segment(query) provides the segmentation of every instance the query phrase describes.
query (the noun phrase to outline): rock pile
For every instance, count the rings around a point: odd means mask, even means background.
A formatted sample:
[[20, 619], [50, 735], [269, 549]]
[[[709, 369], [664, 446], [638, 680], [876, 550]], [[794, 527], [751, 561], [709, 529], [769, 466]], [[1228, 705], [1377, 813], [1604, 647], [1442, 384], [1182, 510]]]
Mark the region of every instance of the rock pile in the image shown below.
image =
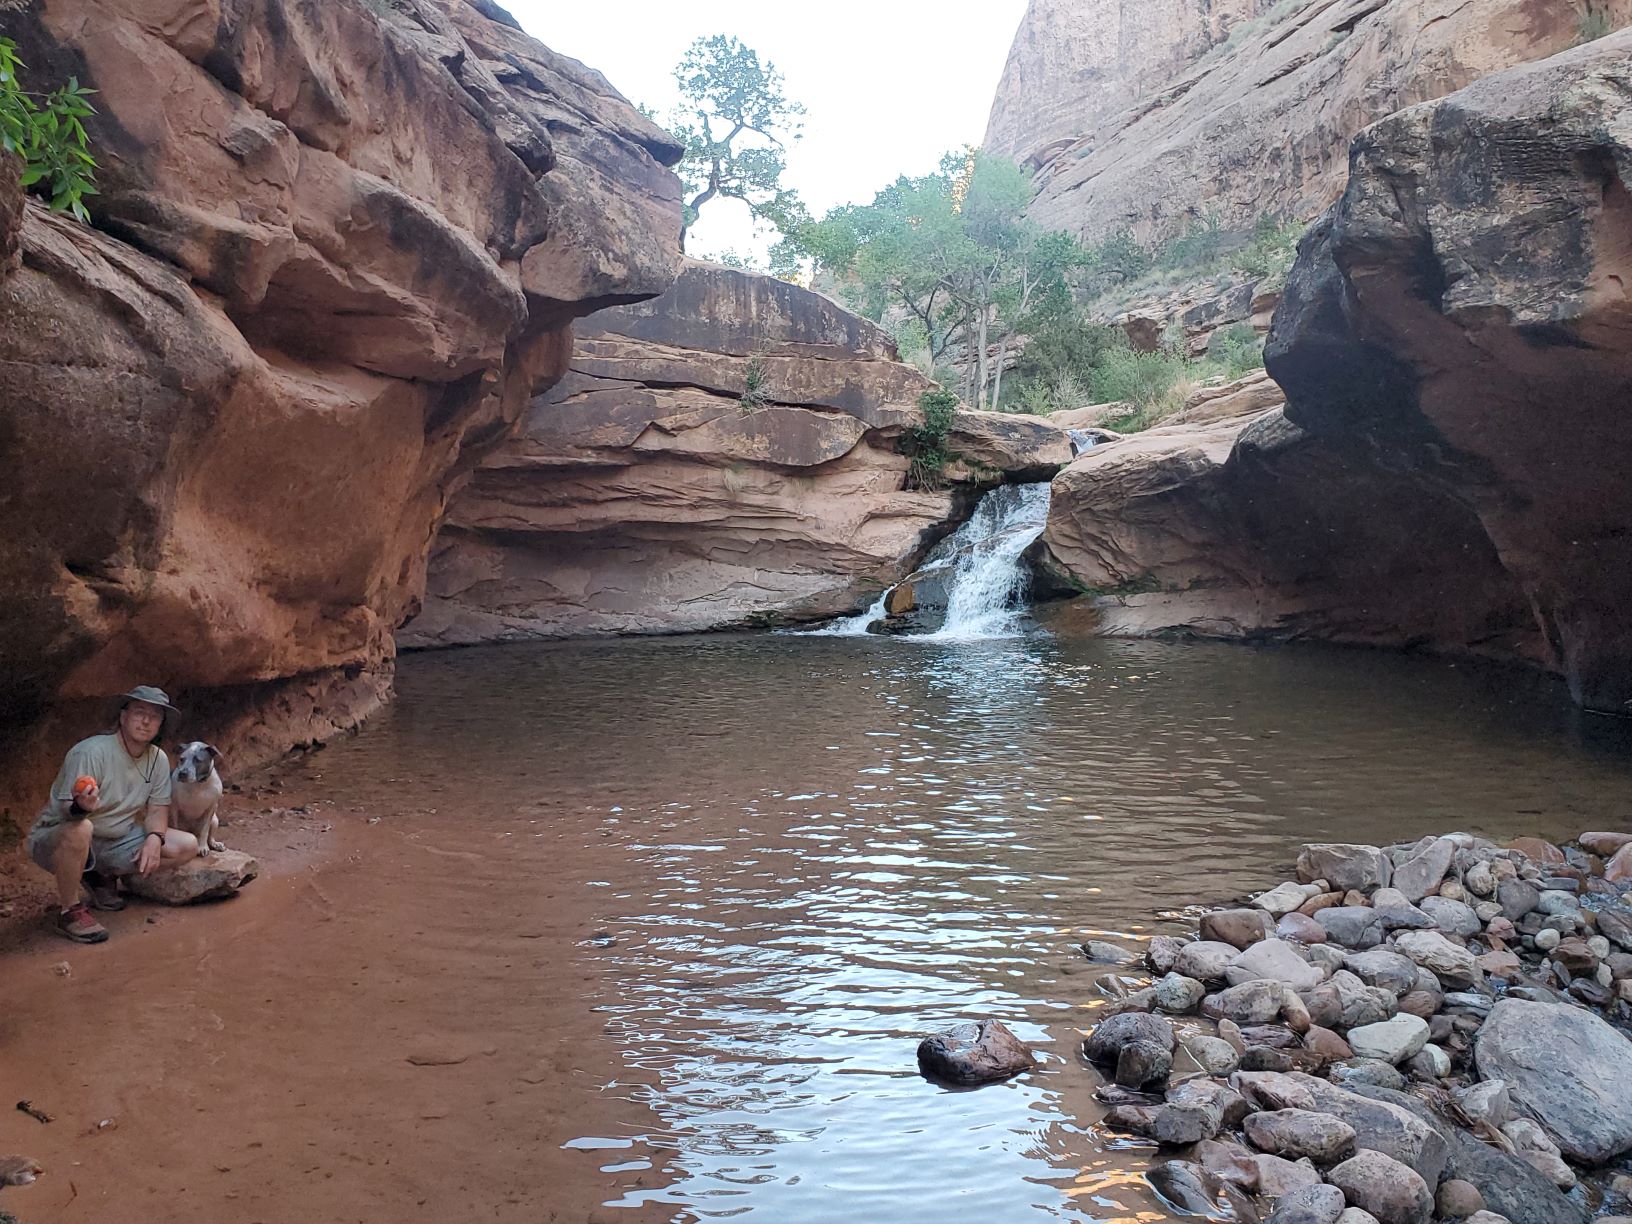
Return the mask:
[[[1574, 1192], [1579, 1180], [1632, 1148], [1632, 834], [1588, 833], [1564, 848], [1528, 837], [1505, 847], [1459, 832], [1392, 847], [1315, 843], [1298, 855], [1297, 875], [1236, 908], [1206, 913], [1194, 940], [1156, 936], [1144, 958], [1157, 979], [1120, 1001], [1086, 1039], [1084, 1054], [1106, 1072], [1107, 1124], [1186, 1151], [1151, 1175], [1152, 1184], [1175, 1206], [1220, 1218], [1286, 1224], [1426, 1224], [1431, 1220], [1468, 1220], [1482, 1224], [1583, 1224], [1590, 1202], [1627, 1210], [1632, 1177]], [[1089, 955], [1108, 961], [1115, 947], [1096, 942]]]

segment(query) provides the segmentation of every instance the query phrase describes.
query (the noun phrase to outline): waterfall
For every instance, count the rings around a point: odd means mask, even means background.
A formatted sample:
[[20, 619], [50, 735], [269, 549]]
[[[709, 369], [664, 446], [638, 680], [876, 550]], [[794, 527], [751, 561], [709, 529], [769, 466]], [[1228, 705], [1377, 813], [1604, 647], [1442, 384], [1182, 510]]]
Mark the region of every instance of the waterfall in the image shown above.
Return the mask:
[[884, 617], [886, 613], [886, 602], [893, 587], [886, 589], [871, 606], [860, 614], [839, 619], [815, 630], [799, 630], [800, 634], [806, 636], [860, 636], [866, 634], [870, 625]]
[[942, 628], [927, 637], [936, 640], [960, 640], [1012, 636], [1019, 630], [1029, 575], [1021, 558], [1025, 550], [1043, 531], [1049, 506], [1050, 484], [1003, 485], [985, 494], [970, 519], [945, 543], [954, 544], [955, 566], [948, 588], [947, 611]]
[[1073, 448], [1073, 455], [1077, 456], [1095, 447], [1097, 440], [1093, 432], [1079, 429], [1071, 429], [1067, 431]]
[[[1028, 574], [1021, 555], [1042, 532], [1048, 513], [1050, 485], [1046, 483], [1001, 486], [984, 494], [970, 518], [932, 550], [914, 577], [937, 573], [946, 574], [947, 608], [942, 628], [932, 633], [900, 635], [915, 640], [950, 641], [1012, 636], [1020, 630]], [[860, 636], [885, 617], [889, 588], [866, 611], [805, 633], [823, 636]]]

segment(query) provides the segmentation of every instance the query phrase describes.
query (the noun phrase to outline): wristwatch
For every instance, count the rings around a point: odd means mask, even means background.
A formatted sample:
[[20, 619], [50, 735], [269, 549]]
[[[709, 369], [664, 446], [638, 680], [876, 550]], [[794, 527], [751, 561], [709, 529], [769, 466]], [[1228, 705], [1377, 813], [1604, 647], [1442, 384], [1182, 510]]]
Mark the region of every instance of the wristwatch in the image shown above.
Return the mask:
[[161, 832], [148, 830], [145, 835], [146, 837], [157, 836], [161, 838], [161, 846], [164, 839], [164, 834]]

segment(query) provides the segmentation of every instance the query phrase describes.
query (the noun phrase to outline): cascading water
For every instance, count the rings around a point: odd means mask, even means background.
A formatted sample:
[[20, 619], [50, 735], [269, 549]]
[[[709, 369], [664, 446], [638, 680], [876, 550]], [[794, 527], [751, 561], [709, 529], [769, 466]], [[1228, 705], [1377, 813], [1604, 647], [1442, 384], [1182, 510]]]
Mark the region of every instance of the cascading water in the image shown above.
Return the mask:
[[870, 607], [861, 613], [834, 621], [818, 629], [796, 631], [804, 636], [858, 636], [866, 634], [870, 625], [886, 616], [886, 600], [893, 587], [886, 589]]
[[[933, 549], [918, 572], [920, 576], [938, 571], [946, 573], [947, 607], [943, 626], [933, 633], [899, 635], [910, 639], [945, 641], [1013, 636], [1019, 631], [1028, 574], [1021, 558], [1027, 547], [1042, 533], [1048, 512], [1050, 484], [1002, 485], [984, 495], [969, 519]], [[888, 589], [865, 611], [808, 633], [825, 636], [860, 636], [885, 617]]]
[[1049, 483], [1001, 486], [985, 494], [971, 517], [947, 542], [962, 541], [954, 547], [955, 566], [948, 588], [946, 617], [940, 630], [927, 636], [934, 640], [962, 640], [1011, 636], [1019, 630], [1029, 575], [1021, 559], [1026, 548], [1043, 532], [1051, 496]]

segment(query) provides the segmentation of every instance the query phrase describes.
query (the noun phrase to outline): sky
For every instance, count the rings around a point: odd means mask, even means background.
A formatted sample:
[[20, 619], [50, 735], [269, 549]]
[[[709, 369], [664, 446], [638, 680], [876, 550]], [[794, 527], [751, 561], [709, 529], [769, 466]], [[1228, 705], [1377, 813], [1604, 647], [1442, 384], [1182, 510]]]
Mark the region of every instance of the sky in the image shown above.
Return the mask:
[[[931, 173], [944, 151], [981, 143], [992, 99], [1027, 0], [984, 0], [949, 5], [945, 0], [830, 0], [818, 5], [777, 4], [759, 0], [628, 0], [568, 5], [556, 0], [501, 0], [528, 32], [553, 49], [601, 71], [631, 102], [647, 104], [663, 117], [678, 100], [671, 71], [694, 39], [720, 33], [735, 35], [783, 72], [786, 95], [806, 106], [803, 137], [790, 150], [784, 183], [798, 191], [816, 217], [839, 203], [865, 202], [900, 174]], [[731, 250], [761, 258], [774, 235], [755, 236], [746, 208], [735, 201], [717, 200], [706, 205], [687, 243], [689, 253], [705, 256]]]

